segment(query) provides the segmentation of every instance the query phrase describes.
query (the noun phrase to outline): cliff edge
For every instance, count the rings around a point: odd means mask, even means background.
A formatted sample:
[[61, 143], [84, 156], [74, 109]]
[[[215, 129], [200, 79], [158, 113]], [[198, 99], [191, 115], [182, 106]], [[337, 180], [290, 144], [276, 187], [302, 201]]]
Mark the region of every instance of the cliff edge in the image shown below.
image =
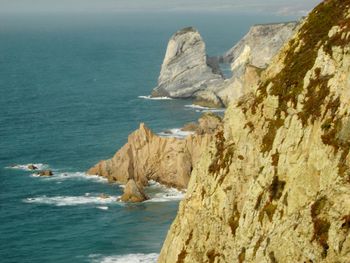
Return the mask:
[[194, 167], [185, 199], [181, 202], [178, 214], [169, 231], [161, 252], [158, 262], [174, 263], [195, 262], [338, 262], [350, 262], [350, 110], [350, 0], [327, 0], [318, 5], [303, 22], [298, 31], [265, 71], [261, 73], [261, 80], [252, 93], [246, 95], [237, 102], [232, 102], [225, 114], [223, 132], [217, 132], [215, 140]]

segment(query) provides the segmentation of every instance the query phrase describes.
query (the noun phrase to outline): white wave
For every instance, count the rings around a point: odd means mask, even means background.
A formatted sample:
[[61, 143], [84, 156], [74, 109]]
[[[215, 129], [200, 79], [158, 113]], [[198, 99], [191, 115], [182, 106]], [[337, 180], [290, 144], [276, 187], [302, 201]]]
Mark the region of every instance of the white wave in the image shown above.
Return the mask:
[[147, 96], [138, 96], [138, 98], [150, 100], [172, 100], [172, 98], [166, 97], [152, 97], [149, 95]]
[[107, 210], [110, 208], [107, 206], [99, 206], [95, 208], [97, 208], [98, 209], [103, 210]]
[[161, 184], [151, 180], [149, 183], [149, 186], [145, 189], [150, 198], [149, 200], [145, 201], [146, 202], [163, 202], [174, 201], [178, 201], [183, 199], [185, 195], [185, 191], [179, 191], [178, 189], [174, 188], [169, 188]]
[[[96, 263], [156, 263], [158, 258], [159, 254], [154, 253], [146, 254], [140, 253], [136, 253], [138, 254], [129, 254], [123, 255], [109, 256], [103, 257], [96, 255], [92, 255], [88, 256], [93, 259], [92, 260], [91, 262]], [[98, 257], [97, 259], [95, 258]]]
[[[89, 175], [83, 172], [61, 172], [59, 173], [54, 173], [54, 175], [50, 177], [48, 177], [45, 179], [52, 180], [68, 180], [72, 179], [81, 180], [90, 180], [96, 182], [101, 182], [105, 183], [109, 181], [105, 178], [100, 176], [94, 175]], [[38, 175], [33, 174], [33, 176], [37, 176]]]
[[196, 110], [196, 112], [217, 112], [215, 113], [225, 112], [225, 109], [223, 108], [213, 108], [205, 107], [193, 104], [189, 105], [185, 105], [185, 108], [190, 108]]
[[31, 165], [35, 166], [37, 169], [35, 170], [44, 170], [49, 168], [49, 165], [40, 163], [31, 163], [27, 164], [17, 164], [6, 167], [8, 169], [14, 169], [28, 171], [34, 171], [28, 168]]
[[173, 129], [171, 129], [166, 132], [161, 132], [157, 134], [161, 137], [177, 138], [181, 139], [185, 138], [190, 135], [194, 134], [196, 132], [188, 131], [182, 131], [181, 129], [175, 128]]
[[45, 204], [49, 205], [62, 206], [75, 206], [79, 205], [96, 204], [100, 205], [99, 204], [103, 205], [108, 204], [114, 204], [112, 203], [118, 204], [120, 203], [116, 201], [118, 200], [119, 196], [110, 196], [106, 197], [92, 196], [58, 196], [48, 197], [44, 195], [44, 196], [35, 197], [29, 198], [22, 200], [26, 203]]

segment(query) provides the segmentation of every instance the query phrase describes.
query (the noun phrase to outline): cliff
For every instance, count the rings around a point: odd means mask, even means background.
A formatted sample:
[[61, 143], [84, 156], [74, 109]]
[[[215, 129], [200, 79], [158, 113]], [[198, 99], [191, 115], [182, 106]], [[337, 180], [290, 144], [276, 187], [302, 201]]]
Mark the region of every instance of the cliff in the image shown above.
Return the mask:
[[317, 6], [303, 22], [296, 34], [274, 59], [268, 69], [261, 74], [261, 81], [251, 94], [247, 94], [237, 102], [232, 102], [225, 114], [223, 132], [218, 132], [215, 140], [194, 167], [185, 199], [181, 202], [177, 216], [168, 233], [159, 258], [159, 262], [201, 262], [350, 262], [350, 112], [350, 1], [327, 0]]
[[272, 58], [279, 52], [282, 47], [292, 36], [299, 22], [287, 22], [285, 23], [263, 24], [252, 26], [249, 31], [235, 46], [225, 53], [222, 59], [225, 63], [230, 63], [234, 74], [239, 73], [240, 65], [249, 64], [259, 68], [265, 68], [269, 65]]
[[140, 124], [140, 128], [128, 136], [128, 141], [111, 159], [101, 161], [89, 170], [86, 174], [93, 175], [97, 175], [105, 177], [111, 182], [115, 182], [125, 184], [130, 180], [134, 180], [140, 189], [147, 185], [149, 180], [153, 180], [168, 186], [175, 187], [181, 189], [187, 188], [188, 183], [193, 166], [199, 159], [206, 146], [212, 141], [215, 131], [221, 127], [221, 119], [215, 115], [209, 113], [203, 115], [193, 129], [195, 134], [190, 135], [183, 139], [162, 137], [155, 134], [148, 128], [144, 124]]
[[208, 86], [216, 82], [221, 82], [223, 79], [219, 68], [215, 60], [207, 60], [207, 57], [204, 42], [198, 31], [194, 28], [188, 27], [177, 32], [170, 38], [158, 81], [158, 86], [153, 90], [152, 95], [154, 97], [159, 97], [166, 96], [176, 98], [185, 98], [192, 97], [195, 92]]

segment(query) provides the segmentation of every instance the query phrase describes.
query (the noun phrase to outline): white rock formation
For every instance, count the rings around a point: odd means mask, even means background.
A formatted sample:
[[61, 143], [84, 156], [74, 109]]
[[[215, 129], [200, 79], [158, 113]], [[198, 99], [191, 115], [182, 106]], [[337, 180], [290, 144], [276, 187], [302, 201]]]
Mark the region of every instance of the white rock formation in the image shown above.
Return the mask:
[[154, 97], [159, 97], [166, 96], [176, 98], [186, 98], [191, 97], [197, 91], [203, 89], [218, 82], [222, 82], [223, 78], [221, 74], [218, 70], [218, 66], [215, 64], [215, 60], [207, 60], [205, 44], [197, 30], [192, 27], [188, 27], [176, 32], [169, 41], [158, 82], [158, 86], [153, 90], [152, 95]]

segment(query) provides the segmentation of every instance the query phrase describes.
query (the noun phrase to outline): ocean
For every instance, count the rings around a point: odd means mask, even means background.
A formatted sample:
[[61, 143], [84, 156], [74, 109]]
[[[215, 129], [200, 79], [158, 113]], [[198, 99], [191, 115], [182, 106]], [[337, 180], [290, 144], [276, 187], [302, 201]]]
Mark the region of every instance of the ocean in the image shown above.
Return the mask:
[[[203, 110], [187, 106], [192, 102], [185, 100], [150, 100], [139, 96], [147, 96], [155, 86], [168, 40], [174, 31], [190, 25], [198, 28], [206, 42], [209, 55], [219, 55], [226, 51], [246, 33], [251, 25], [258, 23], [285, 21], [293, 18], [252, 14], [222, 14], [168, 13], [73, 14], [24, 14], [0, 15], [0, 263], [17, 262], [121, 262], [126, 263], [155, 262], [169, 227], [176, 214], [179, 201], [184, 194], [154, 183], [147, 189], [152, 200], [139, 204], [127, 204], [114, 201], [122, 194], [122, 186], [107, 183], [103, 178], [85, 176], [84, 172], [100, 160], [109, 158], [126, 142], [128, 134], [138, 128], [139, 122], [144, 122], [154, 131], [159, 133], [167, 129], [177, 128], [198, 118]], [[38, 177], [26, 169], [27, 163], [54, 170], [54, 176], [49, 178]], [[102, 193], [110, 195], [107, 199], [99, 198]]]

